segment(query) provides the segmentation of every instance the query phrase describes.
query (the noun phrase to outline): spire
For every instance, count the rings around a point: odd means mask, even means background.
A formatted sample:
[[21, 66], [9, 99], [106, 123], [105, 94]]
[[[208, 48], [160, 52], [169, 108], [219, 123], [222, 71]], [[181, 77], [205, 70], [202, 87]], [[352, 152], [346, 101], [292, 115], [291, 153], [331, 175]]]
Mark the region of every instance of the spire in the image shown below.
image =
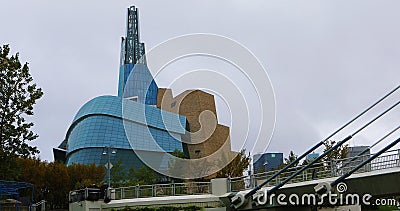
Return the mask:
[[145, 64], [146, 62], [144, 56], [145, 52], [144, 43], [140, 43], [139, 30], [139, 26], [138, 9], [134, 6], [128, 7], [127, 24], [126, 37], [122, 38], [121, 49], [121, 61], [121, 65], [126, 64]]
[[146, 64], [145, 51], [145, 44], [140, 42], [139, 34], [139, 30], [138, 9], [134, 6], [128, 7], [126, 37], [122, 37], [121, 41], [120, 68], [119, 73], [118, 96], [125, 98], [133, 99], [144, 104], [155, 105], [157, 99], [158, 87], [153, 78]]

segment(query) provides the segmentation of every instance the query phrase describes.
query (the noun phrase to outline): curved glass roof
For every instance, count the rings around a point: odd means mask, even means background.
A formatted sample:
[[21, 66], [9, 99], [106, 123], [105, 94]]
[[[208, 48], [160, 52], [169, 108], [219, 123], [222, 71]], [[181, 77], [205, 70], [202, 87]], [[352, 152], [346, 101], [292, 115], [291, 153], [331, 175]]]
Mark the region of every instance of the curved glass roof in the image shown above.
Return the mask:
[[[134, 122], [160, 129], [165, 130], [176, 133], [183, 134], [185, 133], [186, 117], [173, 113], [161, 110], [156, 107], [139, 103], [132, 100], [124, 99], [120, 97], [114, 96], [100, 96], [91, 100], [81, 107], [74, 119], [72, 124], [74, 124], [77, 120], [90, 115], [108, 115]], [[68, 129], [71, 130], [72, 128]]]

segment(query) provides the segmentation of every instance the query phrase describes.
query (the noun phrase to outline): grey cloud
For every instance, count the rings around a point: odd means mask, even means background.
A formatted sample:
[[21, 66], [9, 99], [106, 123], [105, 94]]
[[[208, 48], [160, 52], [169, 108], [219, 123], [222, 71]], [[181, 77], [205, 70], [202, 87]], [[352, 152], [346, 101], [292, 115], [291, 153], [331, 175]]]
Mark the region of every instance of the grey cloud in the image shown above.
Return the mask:
[[[399, 84], [400, 54], [400, 31], [398, 26], [400, 2], [396, 0], [380, 1], [365, 0], [313, 1], [269, 1], [259, 0], [253, 1], [223, 0], [187, 1], [179, 0], [165, 1], [143, 0], [134, 2], [140, 9], [141, 38], [146, 44], [148, 49], [165, 40], [182, 34], [200, 32], [219, 34], [235, 39], [250, 49], [267, 69], [275, 90], [277, 107], [277, 123], [270, 150], [287, 152], [291, 149], [300, 153], [335, 129], [385, 93]], [[21, 52], [21, 60], [29, 62], [34, 79], [45, 90], [45, 97], [36, 105], [35, 130], [41, 137], [34, 143], [41, 151], [40, 158], [52, 160], [51, 148], [56, 147], [63, 138], [73, 117], [83, 103], [98, 95], [117, 94], [117, 86], [120, 36], [124, 34], [126, 6], [133, 5], [132, 1], [53, 1], [49, 0], [37, 1], [28, 1], [16, 0], [2, 3], [1, 23], [0, 36], [0, 43], [10, 43], [12, 50]], [[369, 132], [362, 135], [352, 144], [370, 144], [369, 139], [382, 135], [389, 128], [395, 127], [398, 122], [393, 116], [399, 116], [398, 108], [387, 118]], [[392, 103], [400, 98], [396, 97], [388, 100]]]

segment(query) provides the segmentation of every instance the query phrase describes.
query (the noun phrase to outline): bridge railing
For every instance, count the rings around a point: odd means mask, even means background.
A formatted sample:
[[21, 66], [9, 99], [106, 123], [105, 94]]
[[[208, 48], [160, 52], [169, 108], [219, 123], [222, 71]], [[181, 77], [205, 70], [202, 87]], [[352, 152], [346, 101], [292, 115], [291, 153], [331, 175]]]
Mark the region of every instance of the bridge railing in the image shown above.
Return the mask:
[[[238, 177], [229, 179], [229, 191], [239, 191], [253, 188], [257, 185], [261, 183], [265, 180], [269, 178], [280, 170], [275, 170], [261, 173], [253, 174], [249, 176]], [[321, 162], [315, 164], [291, 180], [289, 183], [294, 183], [329, 177], [333, 176], [332, 166], [331, 162]], [[274, 186], [278, 184], [283, 181], [302, 167], [303, 166], [297, 166], [299, 167], [290, 168], [285, 172], [284, 172], [268, 183], [267, 186]]]
[[69, 194], [69, 202], [75, 202], [87, 200], [94, 201], [101, 199], [104, 199], [105, 193], [100, 190], [102, 189], [96, 188], [84, 188], [86, 189], [82, 189], [71, 191]]
[[[44, 200], [42, 200], [38, 202], [34, 204], [33, 203], [30, 207], [32, 208], [29, 210], [34, 211], [45, 211], [46, 209], [46, 201]], [[41, 207], [40, 208], [40, 209], [37, 208]]]
[[[388, 151], [381, 155], [376, 158], [369, 163], [365, 165], [356, 172], [356, 173], [360, 173], [379, 170], [392, 168], [396, 167], [400, 167], [400, 150], [390, 150], [392, 151]], [[340, 176], [345, 173], [349, 171], [358, 165], [362, 162], [368, 159], [372, 154], [368, 154], [360, 156], [359, 156], [352, 158], [348, 158], [336, 160], [334, 160], [333, 166], [335, 166], [335, 173], [334, 171], [335, 176]]]
[[163, 196], [189, 195], [206, 194], [211, 193], [211, 182], [191, 182], [189, 183], [177, 183], [165, 184], [143, 185], [138, 185], [134, 186], [126, 187], [115, 188], [115, 199], [124, 199], [139, 198]]
[[[126, 199], [139, 198], [168, 196], [185, 195], [190, 195], [211, 194], [211, 182], [189, 182], [187, 183], [178, 183], [164, 184], [142, 185], [131, 186], [127, 187], [123, 187], [111, 189], [111, 195], [112, 199]], [[95, 201], [100, 199], [104, 199], [105, 195], [105, 190], [94, 188], [87, 188], [78, 190], [71, 191], [69, 195], [69, 202], [75, 202], [87, 200]]]
[[[369, 153], [368, 155], [358, 156], [350, 158], [340, 159], [333, 160], [329, 162], [323, 162], [317, 163], [312, 166], [288, 182], [287, 184], [302, 182], [325, 178], [340, 176], [349, 171], [370, 157]], [[359, 173], [397, 167], [400, 167], [400, 150], [393, 150], [386, 152], [358, 170], [356, 173]], [[228, 189], [233, 192], [254, 188], [256, 185], [261, 183], [275, 174], [278, 170], [272, 171], [254, 174], [247, 176], [233, 178], [229, 178], [229, 182]], [[284, 172], [268, 183], [267, 186], [275, 186], [301, 168], [301, 166], [297, 167], [291, 168]]]
[[372, 171], [391, 168], [398, 167], [400, 167], [400, 150], [394, 150], [396, 151], [391, 151], [386, 153], [382, 156], [380, 156], [375, 159], [371, 162], [371, 169]]
[[[164, 196], [189, 195], [204, 194], [211, 194], [211, 182], [189, 182], [187, 183], [155, 184], [153, 185], [139, 185], [127, 187], [123, 187], [112, 189], [112, 194], [114, 199], [125, 199]], [[295, 183], [320, 179], [339, 176], [349, 171], [372, 155], [357, 156], [359, 157], [334, 160], [327, 162], [316, 163], [306, 170], [292, 179], [289, 183]], [[228, 192], [234, 192], [253, 188], [279, 171], [271, 171], [234, 178], [228, 178]], [[359, 173], [397, 167], [400, 167], [400, 150], [388, 151], [376, 158], [355, 173]], [[70, 202], [85, 200], [97, 200], [105, 197], [103, 192], [98, 189], [87, 188], [82, 190], [70, 191]], [[267, 184], [267, 186], [275, 186], [287, 178], [303, 166], [290, 168], [285, 172], [281, 174]]]

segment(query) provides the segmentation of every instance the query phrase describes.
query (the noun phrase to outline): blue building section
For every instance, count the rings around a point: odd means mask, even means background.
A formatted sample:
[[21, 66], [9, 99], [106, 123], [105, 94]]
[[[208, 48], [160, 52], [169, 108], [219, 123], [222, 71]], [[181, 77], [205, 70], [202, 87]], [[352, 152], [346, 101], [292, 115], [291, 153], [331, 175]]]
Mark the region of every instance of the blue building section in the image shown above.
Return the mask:
[[185, 125], [186, 117], [159, 109], [156, 107], [151, 106], [135, 102], [134, 101], [114, 96], [101, 96], [95, 98], [83, 105], [76, 115], [73, 121], [73, 125], [78, 119], [84, 118], [82, 117], [95, 114], [100, 114], [112, 116], [125, 119], [127, 121], [134, 121], [144, 125], [148, 125], [152, 127], [159, 128], [164, 130], [168, 130], [175, 133], [184, 133], [186, 128], [181, 125]]
[[128, 64], [123, 66], [123, 76], [119, 76], [124, 78], [124, 83], [120, 87], [124, 89], [120, 91], [123, 98], [135, 98], [136, 101], [139, 102], [150, 105], [157, 105], [157, 99], [158, 87], [153, 78], [147, 66], [143, 64]]
[[144, 153], [159, 162], [159, 169], [168, 169], [168, 163], [165, 157], [165, 151], [170, 153], [176, 150], [183, 151], [182, 140], [186, 130], [186, 117], [156, 108], [158, 91], [158, 87], [147, 65], [145, 55], [145, 46], [139, 39], [138, 9], [132, 6], [127, 9], [127, 29], [126, 36], [122, 37], [121, 46], [118, 92], [118, 96], [102, 96], [94, 98], [81, 107], [68, 130], [65, 138], [58, 148], [53, 149], [55, 159], [69, 165], [73, 163], [104, 165], [108, 160], [108, 156], [103, 155], [105, 148], [111, 147], [118, 152], [111, 156], [111, 163], [121, 160], [124, 167], [129, 168], [133, 166], [137, 168], [144, 165], [138, 156]]
[[266, 153], [262, 154], [255, 154], [253, 157], [253, 168], [255, 172], [264, 172], [274, 170], [274, 169], [278, 169], [279, 166], [283, 164], [283, 153]]
[[140, 159], [135, 155], [134, 150], [150, 151], [154, 153], [172, 152], [175, 150], [183, 151], [181, 138], [185, 132], [186, 118], [177, 114], [167, 112], [151, 106], [114, 96], [101, 96], [91, 100], [80, 109], [73, 121], [67, 133], [66, 140], [67, 165], [74, 163], [89, 164], [93, 163], [100, 164], [106, 163], [107, 158], [102, 156], [102, 152], [106, 146], [111, 146], [118, 150], [114, 159], [121, 159], [122, 163], [127, 166], [133, 165], [136, 167], [142, 165]]
[[307, 155], [306, 159], [309, 161], [312, 161], [318, 158], [319, 157], [319, 153], [312, 153], [308, 155]]

